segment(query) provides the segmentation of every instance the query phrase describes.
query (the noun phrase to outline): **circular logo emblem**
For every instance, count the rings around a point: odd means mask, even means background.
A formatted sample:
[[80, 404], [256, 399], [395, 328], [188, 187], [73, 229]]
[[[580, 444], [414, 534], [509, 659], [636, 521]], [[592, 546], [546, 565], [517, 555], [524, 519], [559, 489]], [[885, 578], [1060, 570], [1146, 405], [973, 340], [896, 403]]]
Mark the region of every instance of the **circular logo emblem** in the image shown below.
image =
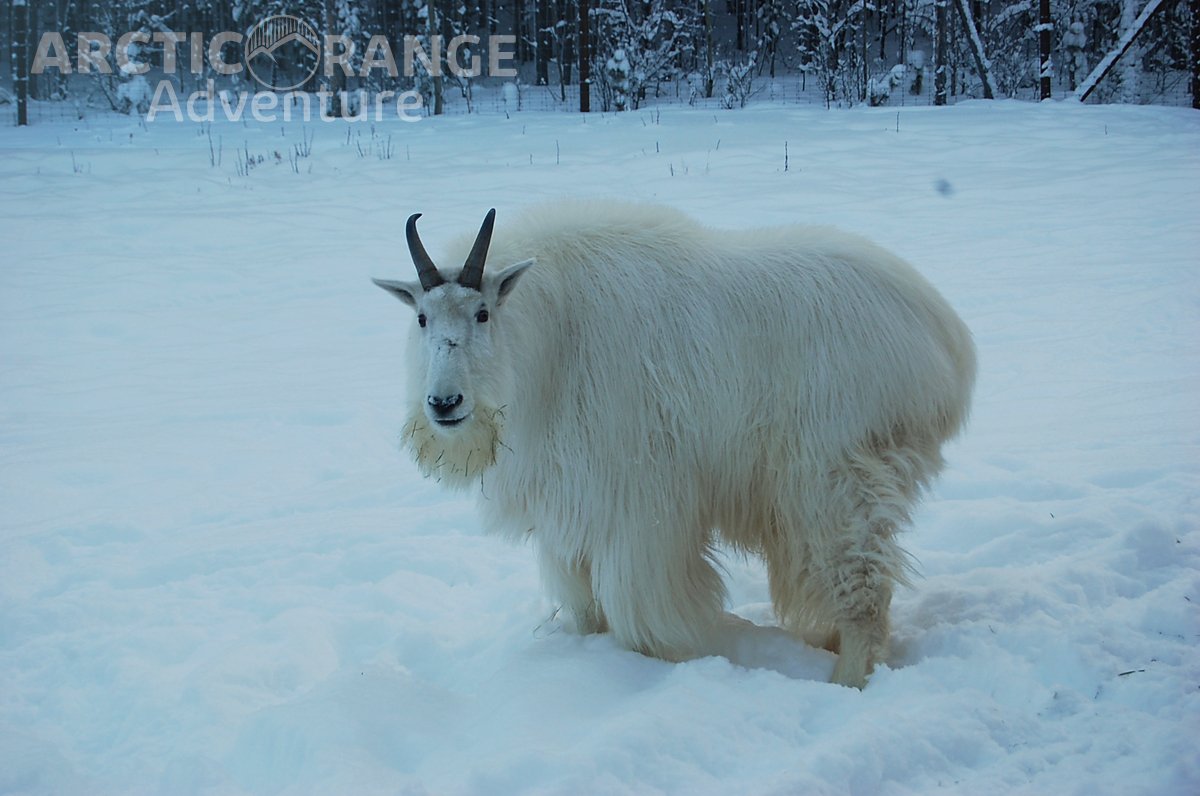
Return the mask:
[[318, 72], [321, 60], [321, 43], [316, 29], [303, 19], [289, 15], [274, 15], [264, 19], [254, 26], [244, 41], [244, 60], [248, 70], [257, 82], [266, 88], [279, 91], [291, 91], [303, 86]]

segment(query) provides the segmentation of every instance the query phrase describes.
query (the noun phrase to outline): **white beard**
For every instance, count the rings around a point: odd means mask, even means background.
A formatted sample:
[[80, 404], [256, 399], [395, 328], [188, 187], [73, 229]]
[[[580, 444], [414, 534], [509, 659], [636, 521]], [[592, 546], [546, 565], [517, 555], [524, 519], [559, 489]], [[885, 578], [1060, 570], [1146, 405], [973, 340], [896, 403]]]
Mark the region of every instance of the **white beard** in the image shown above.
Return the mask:
[[423, 475], [434, 479], [448, 486], [460, 488], [470, 486], [478, 480], [483, 472], [495, 463], [503, 417], [500, 411], [478, 405], [471, 417], [450, 434], [440, 433], [432, 427], [422, 409], [418, 408], [411, 412], [402, 432], [403, 443], [409, 450]]

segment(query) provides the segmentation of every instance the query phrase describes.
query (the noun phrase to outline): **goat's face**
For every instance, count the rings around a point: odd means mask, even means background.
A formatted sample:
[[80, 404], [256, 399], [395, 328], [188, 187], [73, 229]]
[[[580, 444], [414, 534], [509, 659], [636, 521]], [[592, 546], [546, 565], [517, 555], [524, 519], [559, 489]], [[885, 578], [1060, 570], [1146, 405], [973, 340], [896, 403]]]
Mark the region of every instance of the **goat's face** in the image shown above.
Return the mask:
[[502, 318], [504, 301], [526, 269], [534, 263], [530, 260], [511, 265], [493, 274], [483, 274], [483, 266], [495, 211], [489, 214], [461, 273], [456, 280], [446, 281], [425, 253], [416, 234], [414, 216], [408, 220], [409, 245], [420, 279], [417, 283], [375, 279], [375, 283], [399, 298], [415, 311], [417, 327], [414, 331], [415, 365], [409, 377], [422, 379], [423, 411], [431, 427], [446, 435], [453, 435], [470, 426], [482, 395], [491, 394], [497, 379], [493, 335]]

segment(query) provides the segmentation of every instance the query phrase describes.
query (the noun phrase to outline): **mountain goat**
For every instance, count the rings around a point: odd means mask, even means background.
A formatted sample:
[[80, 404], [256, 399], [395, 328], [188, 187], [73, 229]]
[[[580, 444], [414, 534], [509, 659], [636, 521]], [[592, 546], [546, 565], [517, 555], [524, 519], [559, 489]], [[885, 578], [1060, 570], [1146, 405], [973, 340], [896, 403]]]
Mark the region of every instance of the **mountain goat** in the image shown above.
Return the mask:
[[974, 381], [975, 357], [970, 332], [938, 292], [907, 263], [864, 240], [829, 228], [799, 226], [734, 232], [704, 228], [669, 208], [612, 202], [568, 202], [535, 210], [493, 236], [494, 209], [475, 238], [462, 240], [449, 254], [464, 265], [459, 272], [439, 270], [418, 238], [415, 214], [405, 230], [419, 281], [374, 280], [417, 311], [407, 354], [407, 417], [402, 436], [424, 474], [452, 486], [476, 488], [489, 527], [535, 542], [545, 585], [584, 633], [611, 631], [621, 645], [673, 661], [701, 654], [723, 609], [723, 585], [711, 557], [717, 540], [765, 559], [772, 601], [782, 625], [839, 653], [832, 680], [861, 688], [887, 650], [893, 585], [904, 581], [910, 564], [896, 540], [922, 490], [943, 465], [939, 447], [963, 425]]

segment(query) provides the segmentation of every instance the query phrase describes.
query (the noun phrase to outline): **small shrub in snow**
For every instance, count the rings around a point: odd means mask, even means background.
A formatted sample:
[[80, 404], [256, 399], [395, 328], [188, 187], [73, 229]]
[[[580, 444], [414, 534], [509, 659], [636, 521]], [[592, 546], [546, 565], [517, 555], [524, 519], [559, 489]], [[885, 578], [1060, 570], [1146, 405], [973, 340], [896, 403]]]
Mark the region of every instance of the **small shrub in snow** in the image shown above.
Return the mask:
[[1077, 75], [1087, 69], [1085, 50], [1087, 39], [1085, 28], [1082, 22], [1077, 20], [1070, 23], [1068, 30], [1062, 37], [1062, 46], [1066, 52], [1066, 69], [1071, 90], [1075, 90], [1077, 86]]
[[722, 107], [727, 109], [744, 108], [753, 93], [752, 85], [756, 63], [756, 53], [751, 53], [747, 61], [740, 64], [726, 64], [725, 71], [727, 76], [724, 94], [721, 101]]
[[614, 110], [621, 111], [625, 110], [629, 107], [631, 67], [624, 49], [618, 48], [606, 62], [605, 67], [606, 84], [610, 91]]
[[873, 106], [885, 105], [893, 90], [904, 83], [907, 73], [906, 67], [902, 64], [896, 64], [885, 76], [878, 78], [874, 77], [869, 80], [867, 86], [869, 103]]
[[925, 50], [915, 49], [909, 52], [908, 65], [911, 69], [913, 76], [909, 89], [909, 93], [913, 95], [920, 95], [923, 90], [923, 81], [925, 65]]
[[503, 106], [506, 111], [517, 111], [521, 110], [521, 92], [519, 82], [508, 81], [503, 84], [501, 95]]
[[124, 113], [144, 115], [149, 111], [153, 93], [149, 83], [143, 75], [137, 75], [127, 81], [118, 84], [116, 91], [118, 102], [117, 110]]

